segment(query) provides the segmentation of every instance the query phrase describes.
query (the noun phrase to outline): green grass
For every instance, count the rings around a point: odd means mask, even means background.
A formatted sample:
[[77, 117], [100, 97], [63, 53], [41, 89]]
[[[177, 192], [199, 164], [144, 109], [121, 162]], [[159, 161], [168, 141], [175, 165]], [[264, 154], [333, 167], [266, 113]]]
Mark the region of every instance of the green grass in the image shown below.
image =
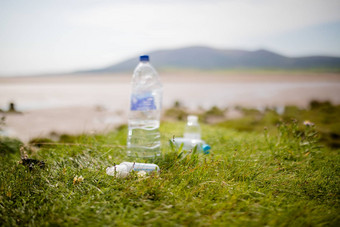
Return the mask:
[[[230, 110], [226, 109], [221, 109], [215, 106], [208, 110], [198, 113], [193, 114], [197, 114], [202, 122], [209, 123], [209, 118], [218, 118], [219, 122], [214, 124], [229, 129], [234, 129], [240, 132], [255, 132], [262, 133], [264, 128], [267, 128], [271, 134], [275, 135], [277, 126], [283, 122], [288, 122], [294, 120], [299, 121], [299, 128], [301, 131], [304, 127], [304, 122], [310, 122], [315, 125], [316, 128], [319, 133], [322, 144], [335, 149], [340, 148], [340, 105], [334, 105], [327, 101], [322, 102], [318, 101], [311, 101], [308, 108], [300, 108], [296, 106], [285, 106], [283, 113], [279, 114], [277, 112], [274, 108], [267, 108], [262, 111], [255, 109], [240, 107], [235, 107], [240, 113], [241, 117], [230, 119], [224, 115]], [[177, 101], [174, 106], [165, 111], [165, 116], [170, 119], [181, 120], [185, 120], [187, 116], [191, 113]]]
[[[20, 163], [20, 151], [13, 152], [12, 145], [10, 152], [2, 151], [0, 157], [0, 224], [4, 226], [27, 225], [31, 226], [50, 225], [60, 225], [101, 226], [105, 225], [142, 226], [211, 226], [340, 226], [339, 207], [339, 175], [340, 161], [339, 150], [320, 145], [318, 141], [319, 137], [313, 126], [306, 126], [302, 129], [294, 122], [280, 125], [273, 133], [267, 130], [263, 132], [242, 132], [221, 126], [202, 125], [203, 137], [212, 147], [212, 154], [206, 155], [184, 151], [170, 146], [168, 142], [173, 136], [181, 136], [184, 126], [182, 122], [169, 123], [165, 122], [161, 123], [162, 142], [162, 156], [151, 160], [160, 166], [162, 172], [140, 179], [134, 174], [124, 179], [119, 179], [106, 175], [105, 168], [126, 160], [125, 151], [127, 129], [124, 125], [116, 131], [105, 135], [83, 135], [64, 138], [58, 145], [43, 146], [43, 141], [38, 141], [39, 148], [26, 148], [29, 157], [45, 161], [46, 165], [45, 169], [35, 168], [31, 171]], [[75, 176], [83, 176], [84, 180], [80, 182], [74, 181]]]

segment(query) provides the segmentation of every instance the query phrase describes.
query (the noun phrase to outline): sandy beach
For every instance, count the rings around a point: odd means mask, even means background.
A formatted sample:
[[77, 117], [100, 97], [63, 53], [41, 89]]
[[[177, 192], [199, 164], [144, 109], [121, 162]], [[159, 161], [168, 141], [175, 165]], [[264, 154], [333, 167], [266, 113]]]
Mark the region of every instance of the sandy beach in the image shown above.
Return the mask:
[[[4, 130], [2, 134], [17, 137], [26, 142], [33, 137], [49, 136], [50, 132], [72, 134], [101, 132], [111, 130], [115, 127], [127, 122], [127, 111], [129, 107], [129, 100], [131, 75], [119, 74], [106, 75], [69, 75], [30, 77], [0, 78], [0, 108], [6, 110], [9, 102], [14, 102], [21, 114], [0, 114], [6, 117]], [[252, 107], [261, 109], [268, 106], [281, 108], [286, 105], [296, 105], [302, 107], [307, 107], [309, 102], [314, 99], [323, 101], [328, 100], [336, 104], [340, 104], [340, 74], [327, 73], [310, 73], [296, 72], [288, 74], [284, 72], [183, 72], [160, 73], [164, 87], [163, 108], [171, 107], [175, 101], [179, 101], [190, 110], [201, 108], [207, 109], [215, 105], [224, 108], [238, 105]]]

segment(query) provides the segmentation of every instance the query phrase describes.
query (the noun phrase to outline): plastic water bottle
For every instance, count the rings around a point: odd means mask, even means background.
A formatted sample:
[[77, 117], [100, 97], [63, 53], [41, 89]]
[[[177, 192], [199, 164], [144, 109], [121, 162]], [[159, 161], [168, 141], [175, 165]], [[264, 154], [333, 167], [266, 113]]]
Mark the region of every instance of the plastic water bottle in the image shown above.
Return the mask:
[[132, 80], [132, 85], [130, 109], [128, 117], [128, 127], [127, 150], [128, 156], [136, 156], [145, 158], [149, 157], [160, 156], [160, 135], [159, 131], [162, 97], [162, 85], [158, 74], [149, 62], [149, 56], [145, 55], [140, 57], [140, 62], [135, 69]]
[[183, 149], [186, 150], [190, 150], [194, 149], [195, 146], [197, 146], [197, 150], [206, 154], [209, 154], [210, 152], [211, 147], [202, 140], [201, 139], [201, 131], [200, 126], [198, 122], [198, 117], [194, 115], [189, 115], [187, 118], [187, 123], [184, 132], [184, 137], [182, 138], [176, 138], [175, 137], [174, 142], [178, 148], [179, 147], [183, 144]]
[[122, 162], [121, 164], [110, 167], [109, 166], [106, 170], [106, 173], [109, 175], [118, 177], [122, 178], [127, 177], [130, 173], [132, 171], [142, 172], [143, 170], [145, 173], [149, 173], [155, 171], [159, 172], [160, 170], [159, 166], [155, 164], [144, 163], [126, 162]]
[[156, 171], [160, 171], [160, 169], [158, 165], [150, 163], [145, 163], [127, 162], [123, 162], [119, 165], [125, 165], [127, 169], [128, 173], [129, 172], [133, 170], [134, 171], [142, 171], [149, 172]]
[[206, 144], [206, 142], [202, 140], [198, 139], [184, 138], [174, 138], [174, 141], [175, 145], [179, 148], [183, 143], [183, 149], [186, 150], [190, 150], [194, 149], [195, 146], [197, 146], [197, 150], [198, 152], [202, 152], [205, 154], [209, 154], [211, 149], [210, 145]]
[[198, 122], [198, 117], [194, 115], [189, 115], [187, 118], [187, 123], [184, 132], [184, 138], [200, 140], [201, 138], [201, 131], [200, 126]]

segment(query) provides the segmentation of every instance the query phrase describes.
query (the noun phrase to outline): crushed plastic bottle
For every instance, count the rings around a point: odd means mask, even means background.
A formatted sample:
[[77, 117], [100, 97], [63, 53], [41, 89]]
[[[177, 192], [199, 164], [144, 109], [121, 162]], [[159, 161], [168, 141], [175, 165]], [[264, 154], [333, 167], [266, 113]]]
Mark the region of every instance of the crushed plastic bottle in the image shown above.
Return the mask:
[[160, 170], [159, 166], [155, 164], [145, 163], [126, 162], [122, 162], [121, 164], [110, 167], [109, 167], [106, 169], [106, 173], [109, 175], [118, 177], [119, 178], [123, 178], [127, 177], [130, 173], [132, 171], [142, 172], [149, 173], [155, 171], [159, 172]]
[[130, 110], [128, 116], [128, 127], [127, 150], [128, 156], [140, 157], [145, 158], [152, 157], [160, 155], [160, 135], [159, 130], [161, 110], [162, 100], [162, 85], [158, 74], [149, 62], [149, 56], [145, 55], [140, 57], [140, 62], [134, 71], [132, 82], [131, 101]]

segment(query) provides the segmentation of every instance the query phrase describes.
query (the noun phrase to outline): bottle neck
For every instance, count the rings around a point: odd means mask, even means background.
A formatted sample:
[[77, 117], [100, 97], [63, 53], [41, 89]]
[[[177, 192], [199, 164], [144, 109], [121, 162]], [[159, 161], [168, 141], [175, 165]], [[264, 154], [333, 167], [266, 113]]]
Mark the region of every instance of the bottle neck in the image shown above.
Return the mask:
[[188, 121], [187, 124], [189, 126], [199, 126], [198, 122], [196, 121]]
[[140, 61], [137, 67], [137, 68], [140, 67], [152, 67], [152, 66], [149, 61]]

